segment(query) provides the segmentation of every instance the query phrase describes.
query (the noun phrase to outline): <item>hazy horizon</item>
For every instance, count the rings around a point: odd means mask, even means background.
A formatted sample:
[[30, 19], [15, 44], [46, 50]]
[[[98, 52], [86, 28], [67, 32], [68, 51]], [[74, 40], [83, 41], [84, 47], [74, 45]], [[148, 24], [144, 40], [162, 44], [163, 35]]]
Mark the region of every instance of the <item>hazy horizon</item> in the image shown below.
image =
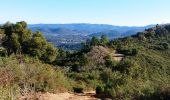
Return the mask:
[[144, 26], [152, 24], [161, 24], [170, 23], [170, 14], [166, 12], [170, 10], [169, 6], [170, 2], [169, 0], [143, 0], [139, 1], [135, 0], [85, 0], [59, 0], [51, 0], [53, 1], [45, 0], [0, 0], [1, 1], [1, 10], [0, 23], [2, 24], [8, 21], [15, 23], [16, 22], [24, 20], [25, 21], [30, 24], [61, 24], [80, 23], [101, 24], [105, 24], [121, 26]]
[[[40, 24], [44, 25], [42, 24], [46, 25], [50, 24], [49, 25], [62, 24], [84, 24], [97, 25], [110, 25], [117, 26], [121, 26], [124, 27], [122, 26], [127, 27], [140, 27], [152, 25], [156, 25], [157, 23], [156, 24], [152, 24], [140, 25], [119, 25], [109, 24], [105, 23], [107, 24], [102, 23], [104, 24], [96, 23], [83, 23], [79, 22], [81, 23], [35, 23], [31, 24], [33, 23], [28, 23], [28, 25], [36, 25]], [[166, 24], [170, 24], [168, 23], [163, 23]]]

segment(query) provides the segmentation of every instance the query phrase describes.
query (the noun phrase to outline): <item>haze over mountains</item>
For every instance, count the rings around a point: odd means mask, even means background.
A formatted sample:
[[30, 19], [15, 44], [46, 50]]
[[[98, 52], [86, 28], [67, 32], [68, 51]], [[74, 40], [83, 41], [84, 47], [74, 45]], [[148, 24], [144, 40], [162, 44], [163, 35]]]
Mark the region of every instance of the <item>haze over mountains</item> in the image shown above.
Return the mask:
[[105, 35], [110, 39], [118, 38], [132, 35], [137, 33], [138, 32], [144, 31], [146, 29], [154, 26], [155, 25], [139, 26], [120, 26], [104, 24], [92, 24], [82, 23], [79, 23], [75, 24], [30, 24], [29, 27], [32, 31], [40, 31], [44, 34], [48, 41], [52, 42], [55, 46], [61, 47], [69, 49], [76, 49], [80, 48], [79, 44], [94, 36], [97, 37], [101, 37], [101, 35]]

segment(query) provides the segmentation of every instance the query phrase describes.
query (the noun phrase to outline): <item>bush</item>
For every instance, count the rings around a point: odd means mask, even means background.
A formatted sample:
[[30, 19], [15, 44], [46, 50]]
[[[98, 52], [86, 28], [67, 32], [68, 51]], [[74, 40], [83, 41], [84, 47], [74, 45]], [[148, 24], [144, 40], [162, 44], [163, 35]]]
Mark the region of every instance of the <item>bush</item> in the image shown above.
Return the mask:
[[77, 93], [83, 93], [83, 88], [81, 87], [73, 87], [74, 92]]
[[97, 86], [96, 89], [96, 94], [98, 95], [99, 93], [99, 95], [103, 93], [104, 93], [104, 87], [102, 86]]
[[0, 84], [0, 100], [18, 100], [18, 97], [21, 95], [19, 86], [16, 84], [12, 85], [14, 86], [7, 85], [9, 86], [1, 86]]
[[6, 56], [7, 54], [7, 52], [5, 48], [0, 47], [0, 56]]
[[162, 47], [163, 46], [165, 50], [169, 49], [169, 44], [167, 43], [162, 43]]
[[136, 56], [138, 54], [138, 50], [133, 48], [132, 51], [131, 55], [132, 53], [132, 56]]
[[[51, 65], [46, 64], [42, 64], [41, 62], [36, 59], [27, 57], [24, 56], [19, 58], [19, 61], [17, 56], [11, 56], [9, 57], [4, 57], [0, 58], [0, 87], [3, 87], [5, 91], [6, 89], [7, 94], [10, 94], [11, 90], [13, 91], [13, 95], [14, 94], [18, 93], [24, 95], [25, 93], [36, 92], [40, 91], [43, 92], [63, 92], [69, 90], [71, 90], [72, 85], [72, 81], [71, 81], [66, 77], [65, 76], [61, 70], [56, 68], [55, 70]], [[12, 89], [16, 89], [10, 87], [15, 87], [17, 86], [17, 90], [15, 91]], [[10, 88], [8, 89], [9, 86]], [[2, 79], [4, 80], [1, 80]]]

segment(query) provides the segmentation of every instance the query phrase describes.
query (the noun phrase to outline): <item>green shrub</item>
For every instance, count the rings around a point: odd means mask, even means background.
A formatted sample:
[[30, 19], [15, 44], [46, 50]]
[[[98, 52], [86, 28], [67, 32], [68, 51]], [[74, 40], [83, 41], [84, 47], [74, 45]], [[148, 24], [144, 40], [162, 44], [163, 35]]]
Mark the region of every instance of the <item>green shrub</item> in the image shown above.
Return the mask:
[[12, 85], [14, 86], [7, 85], [9, 86], [1, 86], [0, 84], [0, 100], [18, 100], [18, 97], [21, 96], [21, 92], [19, 86], [16, 84]]
[[[0, 79], [4, 79], [5, 80], [0, 80], [1, 81], [0, 86], [2, 90], [2, 86], [6, 92], [6, 93], [10, 93], [12, 91], [9, 91], [8, 87], [9, 85], [15, 95], [18, 91], [19, 94], [34, 92], [39, 92], [37, 91], [46, 92], [63, 92], [69, 90], [71, 90], [72, 86], [72, 81], [66, 77], [65, 76], [63, 72], [59, 69], [54, 69], [51, 65], [45, 64], [43, 64], [36, 59], [23, 56], [22, 57], [22, 61], [20, 58], [18, 61], [18, 56], [13, 55], [13, 56], [8, 57], [4, 57], [0, 58]], [[11, 88], [12, 87], [16, 87], [16, 86], [20, 89], [15, 91], [14, 88]]]
[[104, 93], [104, 87], [102, 86], [97, 86], [96, 89], [96, 93], [97, 95], [100, 94]]
[[6, 49], [1, 47], [0, 48], [0, 56], [6, 56], [7, 54]]
[[83, 93], [83, 88], [81, 87], [73, 87], [74, 92], [77, 93]]

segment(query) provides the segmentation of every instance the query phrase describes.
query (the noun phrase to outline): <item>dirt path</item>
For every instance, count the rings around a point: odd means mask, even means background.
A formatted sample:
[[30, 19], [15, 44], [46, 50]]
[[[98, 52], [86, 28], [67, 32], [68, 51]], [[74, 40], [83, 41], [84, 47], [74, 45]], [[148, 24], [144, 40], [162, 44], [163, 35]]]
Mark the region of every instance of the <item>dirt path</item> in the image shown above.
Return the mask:
[[[36, 100], [101, 100], [101, 99], [96, 98], [95, 95], [95, 91], [92, 91], [88, 92], [76, 94], [70, 93], [65, 92], [67, 93], [59, 93], [55, 94], [49, 93], [42, 94], [38, 94], [36, 97]], [[35, 100], [35, 99], [25, 99], [28, 100]], [[25, 100], [23, 99], [22, 99], [20, 100]]]

